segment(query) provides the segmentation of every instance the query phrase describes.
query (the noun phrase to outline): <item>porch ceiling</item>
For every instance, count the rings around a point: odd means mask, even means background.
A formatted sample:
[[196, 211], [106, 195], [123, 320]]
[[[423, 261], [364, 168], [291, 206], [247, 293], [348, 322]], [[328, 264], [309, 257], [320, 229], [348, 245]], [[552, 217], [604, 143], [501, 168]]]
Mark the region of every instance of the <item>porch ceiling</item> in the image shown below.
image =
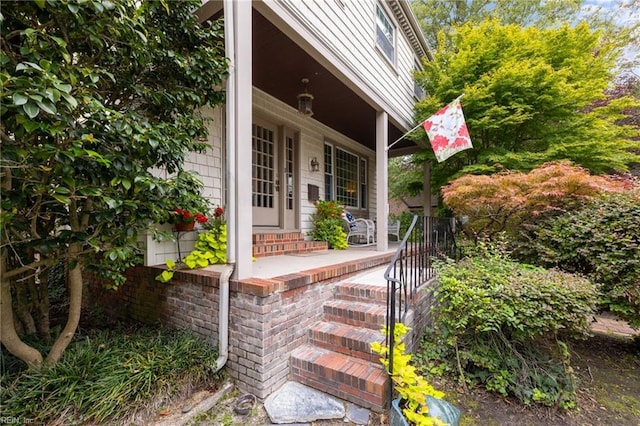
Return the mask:
[[[253, 85], [263, 91], [297, 109], [297, 95], [303, 91], [302, 78], [309, 78], [308, 91], [314, 96], [313, 103], [314, 119], [346, 135], [375, 151], [375, 126], [376, 114], [374, 109], [307, 53], [298, 45], [255, 9], [253, 13], [253, 70]], [[411, 141], [401, 141], [391, 150], [390, 157], [416, 147]], [[390, 143], [402, 136], [403, 132], [390, 123], [388, 133]]]
[[[253, 85], [261, 90], [297, 109], [297, 95], [305, 89], [300, 81], [304, 78], [309, 78], [308, 91], [314, 96], [313, 105], [314, 119], [334, 129], [375, 151], [375, 110], [334, 75], [305, 51], [258, 11], [253, 8], [253, 23], [252, 40], [253, 48], [252, 63]], [[197, 12], [201, 21], [210, 18], [219, 18], [222, 14], [222, 1], [210, 1]], [[414, 152], [419, 148], [411, 141], [403, 140], [395, 145], [388, 153], [391, 157]], [[404, 132], [389, 122], [388, 131], [389, 144], [402, 136]]]

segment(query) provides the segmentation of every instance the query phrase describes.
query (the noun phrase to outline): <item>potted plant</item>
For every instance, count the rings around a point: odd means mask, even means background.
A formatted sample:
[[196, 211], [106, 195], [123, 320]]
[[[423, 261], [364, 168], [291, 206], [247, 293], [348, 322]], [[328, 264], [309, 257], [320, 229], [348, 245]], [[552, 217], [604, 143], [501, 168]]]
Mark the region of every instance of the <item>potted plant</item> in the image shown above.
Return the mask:
[[314, 202], [317, 211], [312, 215], [313, 230], [308, 233], [314, 241], [327, 241], [329, 248], [339, 250], [348, 248], [347, 239], [347, 234], [344, 232], [342, 216], [344, 211], [344, 207], [335, 201], [327, 201], [319, 200]]
[[208, 220], [207, 215], [211, 208], [209, 202], [200, 195], [204, 187], [203, 183], [197, 176], [190, 172], [180, 171], [170, 181], [170, 188], [167, 194], [166, 202], [169, 206], [167, 221], [173, 224], [176, 230], [181, 231], [192, 230], [196, 223], [205, 224]]
[[[378, 342], [371, 343], [372, 351], [382, 356], [380, 361], [391, 376], [395, 391], [399, 394], [399, 398], [393, 400], [389, 418], [391, 426], [422, 426], [443, 425], [458, 426], [460, 418], [460, 411], [452, 405], [441, 399], [445, 394], [433, 388], [424, 377], [417, 373], [416, 368], [410, 364], [411, 354], [405, 353], [405, 345], [402, 340], [410, 328], [401, 323], [395, 323], [394, 338], [395, 343], [392, 349], [392, 370], [389, 365], [389, 348]], [[386, 327], [382, 332], [387, 335]]]
[[176, 208], [173, 212], [173, 218], [172, 223], [174, 224], [176, 231], [188, 231], [194, 229], [195, 223], [203, 224], [207, 222], [208, 220], [207, 216], [199, 212], [194, 213], [188, 210], [185, 210], [180, 208]]

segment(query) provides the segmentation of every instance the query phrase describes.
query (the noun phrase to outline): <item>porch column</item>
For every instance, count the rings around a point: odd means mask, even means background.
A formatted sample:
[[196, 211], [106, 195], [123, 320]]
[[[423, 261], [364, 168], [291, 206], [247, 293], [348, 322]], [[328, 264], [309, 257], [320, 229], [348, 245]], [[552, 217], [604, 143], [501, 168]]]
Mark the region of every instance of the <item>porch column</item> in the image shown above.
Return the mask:
[[227, 87], [227, 126], [228, 214], [228, 261], [236, 264], [232, 278], [239, 279], [252, 276], [252, 216], [251, 193], [247, 188], [251, 188], [252, 180], [251, 148], [252, 106], [252, 2], [224, 0], [225, 33], [227, 54], [230, 59]]
[[388, 248], [388, 216], [389, 212], [388, 197], [388, 154], [387, 150], [388, 140], [388, 114], [384, 111], [378, 111], [376, 118], [376, 239], [377, 243], [376, 250], [385, 252]]

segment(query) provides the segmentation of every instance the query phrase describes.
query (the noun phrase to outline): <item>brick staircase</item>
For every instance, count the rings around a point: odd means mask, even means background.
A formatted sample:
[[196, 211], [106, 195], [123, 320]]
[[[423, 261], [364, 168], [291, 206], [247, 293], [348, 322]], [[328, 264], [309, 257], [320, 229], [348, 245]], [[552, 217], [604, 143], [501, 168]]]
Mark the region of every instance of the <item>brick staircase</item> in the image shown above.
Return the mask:
[[303, 233], [297, 232], [270, 232], [266, 233], [253, 234], [252, 242], [253, 244], [253, 257], [260, 258], [258, 257], [275, 256], [289, 254], [295, 254], [315, 252], [328, 250], [328, 246], [327, 242], [311, 241], [305, 241], [305, 237]]
[[336, 285], [334, 298], [326, 302], [323, 307], [324, 311], [323, 320], [317, 323], [309, 330], [308, 343], [293, 351], [290, 358], [291, 376], [296, 381], [355, 404], [380, 412], [386, 408], [389, 392], [390, 380], [379, 361], [379, 356], [371, 352], [370, 344], [375, 341], [382, 342], [384, 338], [380, 330], [385, 326], [386, 306], [386, 287], [380, 286], [343, 282]]

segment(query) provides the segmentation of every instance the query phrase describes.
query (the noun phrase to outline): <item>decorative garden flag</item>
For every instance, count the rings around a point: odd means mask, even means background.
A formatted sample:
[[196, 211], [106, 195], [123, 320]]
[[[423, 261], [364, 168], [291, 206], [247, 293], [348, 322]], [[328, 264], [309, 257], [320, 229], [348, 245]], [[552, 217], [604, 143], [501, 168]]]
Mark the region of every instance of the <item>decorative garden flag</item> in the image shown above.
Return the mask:
[[473, 148], [465, 121], [459, 97], [427, 119], [422, 124], [430, 140], [432, 148], [438, 161], [440, 163], [456, 153], [466, 149]]

